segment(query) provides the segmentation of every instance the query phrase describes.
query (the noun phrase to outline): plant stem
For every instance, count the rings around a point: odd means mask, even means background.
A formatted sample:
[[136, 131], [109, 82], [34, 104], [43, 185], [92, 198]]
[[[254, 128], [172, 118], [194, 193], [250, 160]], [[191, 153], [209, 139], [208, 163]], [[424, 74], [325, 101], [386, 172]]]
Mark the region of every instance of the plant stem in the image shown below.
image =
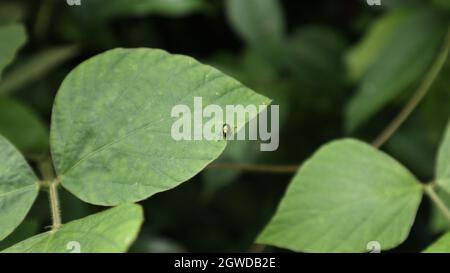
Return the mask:
[[250, 172], [263, 173], [293, 173], [297, 172], [299, 165], [266, 165], [244, 164], [222, 163], [212, 163], [206, 167], [212, 169], [218, 169], [237, 170]]
[[434, 185], [432, 184], [426, 184], [428, 185], [424, 185], [424, 189], [425, 193], [429, 196], [431, 200], [441, 211], [448, 221], [450, 221], [450, 211], [440, 197], [439, 197], [434, 189]]
[[401, 111], [394, 119], [373, 142], [373, 145], [378, 148], [382, 146], [401, 126], [411, 114], [418, 105], [429, 91], [433, 83], [437, 77], [444, 66], [449, 54], [450, 46], [450, 28], [447, 32], [445, 39], [444, 44], [440, 53], [433, 64], [415, 93]]
[[56, 230], [60, 228], [61, 226], [61, 217], [59, 200], [58, 191], [58, 184], [59, 184], [57, 180], [56, 180], [51, 183], [51, 184], [49, 188], [49, 197], [52, 215], [52, 230]]
[[45, 180], [44, 183], [40, 183], [43, 185], [47, 185], [49, 190], [49, 199], [51, 211], [52, 219], [52, 230], [55, 231], [61, 227], [61, 216], [59, 198], [58, 192], [59, 180], [58, 178], [54, 178], [52, 163], [48, 160], [46, 160], [39, 163], [39, 168], [43, 179]]

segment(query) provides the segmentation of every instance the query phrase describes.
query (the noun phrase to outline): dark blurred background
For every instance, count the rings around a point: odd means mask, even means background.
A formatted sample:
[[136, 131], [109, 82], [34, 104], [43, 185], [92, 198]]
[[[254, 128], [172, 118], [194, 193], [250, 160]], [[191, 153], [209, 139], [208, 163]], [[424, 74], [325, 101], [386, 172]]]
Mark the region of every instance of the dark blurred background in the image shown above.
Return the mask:
[[[34, 166], [48, 156], [48, 133], [53, 100], [64, 77], [78, 64], [92, 56], [116, 47], [148, 47], [164, 49], [172, 53], [188, 55], [214, 66], [239, 80], [257, 92], [272, 98], [280, 107], [280, 148], [275, 152], [259, 152], [258, 142], [232, 142], [217, 162], [233, 166], [225, 169], [208, 168], [191, 180], [172, 190], [158, 194], [143, 202], [146, 220], [139, 237], [130, 251], [143, 252], [190, 251], [252, 251], [258, 249], [252, 242], [271, 217], [293, 174], [239, 170], [241, 165], [299, 165], [321, 145], [335, 138], [354, 137], [370, 142], [382, 131], [413, 94], [439, 52], [450, 21], [450, 0], [381, 0], [381, 5], [369, 6], [365, 0], [334, 1], [258, 0], [81, 0], [81, 6], [71, 6], [64, 0], [0, 0], [0, 26], [20, 22], [26, 26], [28, 39], [14, 60], [5, 70], [0, 80], [0, 132], [12, 141], [27, 157]], [[407, 166], [424, 182], [432, 180], [436, 149], [450, 114], [450, 72], [448, 64], [433, 85], [427, 97], [383, 149]], [[397, 251], [420, 251], [444, 231], [450, 228], [436, 211], [424, 201], [410, 237]], [[51, 222], [46, 192], [42, 192], [27, 219], [13, 234], [0, 244], [1, 249], [46, 229]], [[61, 188], [62, 217], [64, 222], [80, 218], [102, 209], [83, 203]], [[440, 193], [449, 204], [450, 198]]]

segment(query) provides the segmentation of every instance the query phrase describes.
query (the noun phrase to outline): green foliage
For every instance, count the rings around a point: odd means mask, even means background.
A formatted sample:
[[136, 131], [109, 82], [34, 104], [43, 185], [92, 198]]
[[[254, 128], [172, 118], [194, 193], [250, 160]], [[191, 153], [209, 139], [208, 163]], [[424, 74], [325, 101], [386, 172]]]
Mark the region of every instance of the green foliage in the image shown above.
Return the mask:
[[[213, 68], [181, 55], [172, 55], [162, 50], [146, 49], [116, 49], [97, 56], [79, 66], [66, 78], [59, 91], [54, 106], [51, 131], [51, 148], [58, 178], [54, 181], [47, 181], [52, 192], [53, 183], [60, 183], [84, 201], [101, 205], [117, 205], [144, 199], [158, 192], [172, 188], [192, 177], [218, 156], [226, 146], [226, 141], [175, 141], [171, 136], [171, 127], [174, 121], [170, 119], [172, 107], [181, 104], [193, 105], [194, 97], [202, 97], [204, 103], [223, 106], [237, 103], [267, 105], [270, 101], [266, 98], [253, 92], [236, 81]], [[69, 241], [79, 242], [85, 252], [124, 252], [136, 236], [142, 221], [141, 208], [134, 206], [124, 205], [105, 212], [66, 224], [61, 228], [38, 235], [9, 248], [5, 252], [67, 252], [66, 245]], [[0, 214], [2, 226], [0, 238], [4, 238], [18, 226], [36, 198], [38, 187], [38, 179], [18, 152], [6, 140], [0, 139], [5, 163], [0, 168], [0, 199], [3, 209]], [[42, 133], [37, 121], [27, 108], [9, 99], [3, 99], [5, 106], [0, 109], [14, 116], [20, 125], [30, 127], [15, 129], [5, 124], [7, 134], [27, 148], [32, 144], [23, 143], [14, 135], [27, 130]], [[237, 123], [236, 131], [246, 124]], [[111, 164], [115, 169], [105, 166], [106, 160]], [[57, 202], [51, 194], [52, 207]], [[247, 121], [255, 117], [248, 115]]]
[[23, 10], [20, 5], [20, 4], [12, 2], [3, 2], [5, 3], [0, 3], [0, 25], [8, 24], [17, 23], [24, 17]]
[[450, 59], [448, 56], [445, 64], [438, 76], [435, 80], [428, 95], [425, 97], [422, 105], [418, 111], [422, 114], [426, 127], [423, 129], [427, 131], [428, 138], [432, 139], [436, 144], [441, 140], [443, 132], [448, 123], [448, 118], [450, 115], [450, 108], [447, 107], [446, 102], [450, 100], [450, 92], [448, 92], [448, 88], [450, 85], [450, 77], [447, 76], [450, 74]]
[[48, 141], [49, 137], [48, 130], [42, 121], [39, 119], [34, 111], [19, 101], [11, 98], [4, 97], [0, 97], [0, 134], [11, 140], [18, 149], [25, 152], [46, 152], [48, 149]]
[[142, 209], [139, 205], [129, 204], [125, 204], [84, 218], [67, 223], [63, 227], [56, 231], [50, 231], [37, 235], [19, 243], [3, 251], [6, 253], [69, 253], [73, 251], [78, 251], [84, 253], [106, 252], [111, 253], [116, 253], [125, 252], [136, 238], [143, 221], [143, 213]]
[[285, 35], [285, 24], [282, 11], [277, 0], [248, 0], [244, 1], [238, 0], [226, 0], [227, 8], [227, 14], [231, 24], [237, 33], [251, 46], [255, 48], [261, 48], [267, 52], [274, 50], [280, 47]]
[[398, 9], [391, 11], [373, 23], [367, 33], [358, 44], [348, 52], [346, 59], [348, 67], [348, 71], [350, 80], [355, 81], [360, 80], [377, 58], [381, 52], [383, 48], [395, 34], [395, 30], [399, 28], [411, 14], [411, 10]]
[[389, 249], [397, 246], [405, 240], [413, 223], [422, 194], [420, 185], [415, 177], [400, 164], [387, 155], [364, 143], [353, 140], [340, 140], [324, 146], [310, 159], [305, 163], [293, 180], [274, 217], [259, 237], [257, 242], [290, 249], [295, 251], [316, 252], [364, 252], [369, 241], [378, 241], [383, 249]]
[[[437, 191], [438, 196], [440, 197], [446, 206], [450, 206], [450, 171], [449, 167], [450, 163], [450, 123], [449, 123], [443, 137], [439, 150], [438, 154], [435, 174], [436, 184], [439, 187]], [[433, 230], [438, 233], [443, 231], [450, 230], [450, 224], [443, 214], [439, 211], [437, 207], [433, 207], [431, 216], [432, 216], [431, 226]]]
[[0, 80], [2, 74], [5, 67], [9, 65], [14, 58], [19, 48], [25, 43], [26, 39], [26, 34], [25, 30], [23, 26], [19, 24], [11, 24], [4, 26], [0, 26], [0, 41], [2, 41], [0, 44]]
[[450, 233], [447, 233], [444, 235], [426, 249], [425, 248], [424, 253], [449, 253], [450, 251]]
[[180, 16], [203, 10], [207, 7], [207, 3], [202, 0], [89, 0], [84, 3], [77, 12], [83, 15], [84, 18], [91, 21], [97, 21], [101, 22], [115, 17], [129, 15], [140, 16], [148, 14], [159, 14], [173, 16]]
[[328, 27], [311, 25], [297, 30], [288, 39], [285, 51], [285, 58], [286, 66], [292, 70], [296, 80], [300, 82], [307, 88], [316, 88], [321, 91], [326, 90], [332, 90], [337, 93], [344, 85], [344, 64], [342, 60], [342, 54], [346, 47], [346, 40], [332, 28]]
[[13, 67], [0, 83], [0, 94], [8, 94], [15, 90], [19, 89], [41, 78], [51, 72], [52, 70], [66, 62], [77, 54], [79, 50], [76, 46], [64, 46], [60, 47], [50, 48], [41, 51], [34, 55], [29, 57], [26, 61], [20, 63]]
[[[425, 9], [411, 10], [406, 19], [402, 18], [393, 22], [398, 24], [392, 31], [392, 35], [384, 34], [389, 36], [385, 42], [381, 44], [378, 54], [372, 49], [370, 54], [362, 54], [354, 56], [353, 63], [362, 63], [364, 68], [372, 59], [374, 60], [367, 68], [357, 90], [355, 95], [349, 103], [346, 114], [347, 130], [353, 131], [366, 122], [390, 102], [406, 91], [419, 79], [420, 79], [435, 57], [447, 29], [446, 21], [439, 17], [433, 10]], [[356, 62], [356, 57], [360, 57], [362, 59]], [[352, 72], [355, 74], [364, 74], [361, 72]], [[374, 38], [368, 37], [369, 41]], [[394, 19], [384, 19], [389, 21]], [[372, 55], [376, 55], [375, 59]]]
[[441, 144], [438, 156], [436, 173], [436, 177], [438, 181], [441, 181], [450, 180], [450, 121], [446, 131]]
[[[116, 49], [95, 57], [76, 68], [64, 81], [56, 99], [53, 114], [51, 133], [51, 147], [57, 174], [60, 178], [63, 186], [84, 201], [99, 205], [114, 205], [142, 200], [156, 193], [170, 189], [189, 179], [220, 155], [226, 145], [226, 141], [176, 141], [171, 136], [171, 127], [176, 118], [171, 118], [171, 110], [175, 105], [184, 104], [193, 109], [194, 97], [202, 97], [204, 105], [215, 104], [223, 107], [237, 103], [243, 104], [268, 105], [269, 99], [254, 93], [233, 79], [210, 67], [203, 65], [188, 57], [172, 55], [160, 50], [140, 49], [132, 50]], [[238, 131], [244, 124], [237, 124]]]
[[[450, 230], [450, 222], [436, 206], [431, 207], [429, 227], [430, 231], [434, 234], [432, 235], [438, 234], [442, 234], [442, 232], [445, 232]], [[447, 207], [450, 207], [450, 194], [449, 194], [439, 185], [440, 186], [436, 188], [436, 192], [439, 197]]]
[[2, 241], [0, 241], [0, 251], [5, 249], [17, 243], [35, 235], [35, 234], [39, 233], [40, 223], [35, 219], [28, 217], [13, 231], [15, 232], [12, 233]]
[[449, 9], [450, 11], [450, 1], [446, 0], [433, 0], [433, 2], [436, 6], [441, 7], [447, 9]]
[[[85, 252], [166, 251], [196, 252], [253, 251], [255, 242], [268, 245], [265, 251], [287, 250], [309, 252], [368, 252], [370, 243], [379, 243], [382, 250], [403, 251], [450, 252], [450, 161], [449, 86], [450, 12], [448, 0], [390, 0], [377, 7], [351, 1], [313, 1], [307, 4], [298, 1], [258, 0], [81, 0], [81, 6], [70, 6], [64, 1], [11, 0], [0, 2], [0, 135], [0, 197], [0, 248], [6, 252]], [[171, 136], [171, 110], [177, 103], [192, 107], [194, 97], [202, 97], [204, 105], [269, 104], [269, 96], [280, 108], [280, 145], [277, 151], [261, 154], [258, 142], [228, 142], [223, 140], [175, 141]], [[381, 131], [388, 141], [374, 141], [376, 147], [367, 144]], [[149, 218], [133, 246], [143, 223], [143, 208]], [[183, 55], [193, 56], [220, 69], [215, 69]], [[37, 193], [39, 189], [49, 195], [50, 203]], [[429, 197], [416, 215], [424, 193]], [[100, 212], [98, 206], [118, 206]], [[341, 139], [351, 132], [353, 139]], [[443, 236], [428, 247], [439, 236]]]
[[22, 222], [32, 205], [37, 196], [39, 186], [38, 185], [38, 179], [30, 167], [20, 153], [7, 140], [0, 136], [0, 195], [0, 241], [8, 235]]

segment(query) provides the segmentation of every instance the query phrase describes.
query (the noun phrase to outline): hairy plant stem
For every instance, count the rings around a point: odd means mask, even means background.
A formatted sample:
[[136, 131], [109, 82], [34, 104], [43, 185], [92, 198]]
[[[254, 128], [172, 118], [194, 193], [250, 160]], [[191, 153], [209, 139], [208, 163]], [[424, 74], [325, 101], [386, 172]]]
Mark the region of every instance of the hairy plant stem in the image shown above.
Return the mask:
[[443, 201], [442, 200], [437, 194], [435, 190], [434, 191], [435, 184], [426, 184], [425, 186], [424, 184], [424, 189], [425, 193], [429, 196], [431, 200], [443, 214], [450, 223], [450, 211]]
[[59, 183], [59, 179], [54, 177], [54, 173], [51, 161], [47, 160], [39, 162], [39, 168], [43, 179], [45, 180], [41, 182], [41, 185], [48, 187], [49, 195], [49, 199], [51, 211], [52, 219], [52, 230], [55, 231], [61, 227], [61, 215], [59, 199], [58, 190]]
[[51, 209], [52, 217], [52, 230], [56, 230], [60, 228], [61, 226], [61, 215], [59, 201], [58, 190], [58, 186], [59, 184], [58, 180], [54, 180], [50, 185], [49, 190], [49, 197]]
[[434, 82], [437, 77], [444, 66], [449, 54], [450, 48], [450, 28], [447, 32], [442, 49], [440, 53], [433, 64], [421, 83], [418, 88], [415, 94], [411, 98], [401, 111], [394, 119], [380, 134], [373, 142], [373, 146], [378, 148], [382, 146], [396, 132], [407, 119], [427, 94]]

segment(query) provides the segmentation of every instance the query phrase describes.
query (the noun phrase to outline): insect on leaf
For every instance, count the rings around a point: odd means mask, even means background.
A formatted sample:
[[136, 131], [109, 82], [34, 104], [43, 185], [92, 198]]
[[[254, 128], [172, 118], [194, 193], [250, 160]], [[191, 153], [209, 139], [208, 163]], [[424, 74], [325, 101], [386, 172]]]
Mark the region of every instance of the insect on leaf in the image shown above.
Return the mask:
[[[171, 134], [171, 127], [177, 119], [170, 115], [174, 106], [185, 105], [190, 109], [194, 109], [194, 97], [201, 97], [204, 105], [216, 104], [225, 109], [225, 105], [268, 105], [271, 100], [255, 93], [238, 82], [213, 68], [202, 64], [189, 57], [169, 54], [165, 51], [153, 49], [116, 49], [97, 56], [85, 62], [72, 71], [64, 81], [57, 95], [53, 112], [51, 128], [51, 149], [57, 173], [61, 180], [63, 186], [84, 201], [99, 205], [114, 205], [145, 199], [156, 193], [170, 189], [193, 177], [221, 154], [225, 147], [227, 141], [187, 140], [175, 140]], [[246, 123], [237, 124], [237, 129], [242, 128]], [[254, 118], [253, 113], [247, 120]]]

